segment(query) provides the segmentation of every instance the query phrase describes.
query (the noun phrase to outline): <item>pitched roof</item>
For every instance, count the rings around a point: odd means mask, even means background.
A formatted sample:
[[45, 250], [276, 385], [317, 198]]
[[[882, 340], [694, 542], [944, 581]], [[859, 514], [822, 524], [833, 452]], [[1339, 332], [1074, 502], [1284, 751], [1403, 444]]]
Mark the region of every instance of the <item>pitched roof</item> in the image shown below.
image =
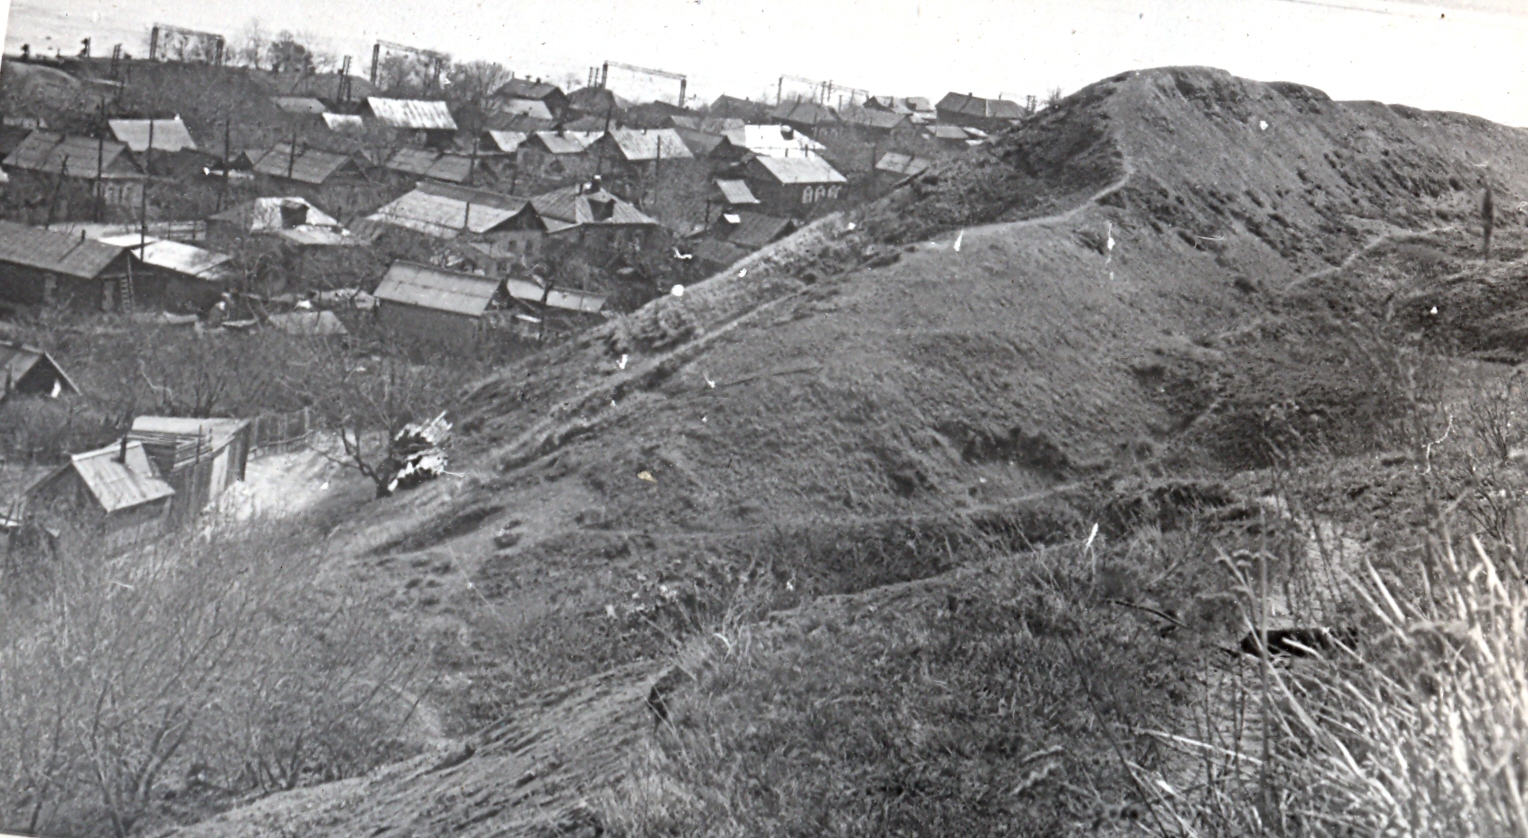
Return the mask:
[[487, 232], [520, 214], [530, 202], [526, 199], [458, 186], [421, 182], [415, 189], [380, 208], [366, 219], [371, 222], [391, 225], [417, 231], [437, 238], [452, 239], [461, 234], [464, 222], [469, 233], [479, 234]]
[[826, 150], [825, 146], [804, 133], [784, 125], [750, 125], [737, 129], [727, 130], [724, 135], [733, 146], [741, 148], [756, 155], [778, 157], [797, 157], [819, 153]]
[[155, 151], [173, 152], [188, 148], [195, 151], [197, 147], [180, 116], [172, 119], [115, 119], [107, 121], [115, 138], [124, 143], [135, 153], [144, 153], [149, 147], [151, 124], [153, 147]]
[[817, 156], [797, 157], [779, 157], [759, 156], [750, 161], [748, 166], [756, 172], [761, 169], [777, 182], [784, 184], [811, 183], [846, 183], [847, 179], [825, 160]]
[[972, 95], [949, 92], [937, 105], [938, 110], [949, 111], [968, 116], [999, 119], [1019, 119], [1025, 116], [1022, 106], [1015, 102], [1001, 99], [988, 99]]
[[316, 185], [321, 184], [346, 168], [358, 169], [353, 159], [347, 155], [322, 150], [306, 146], [298, 148], [294, 156], [292, 145], [282, 142], [265, 152], [249, 152], [255, 171], [272, 177], [287, 178], [289, 169], [293, 180]]
[[723, 240], [705, 238], [693, 242], [691, 246], [692, 253], [698, 260], [722, 267], [730, 265], [748, 256], [751, 251], [747, 249]]
[[126, 251], [121, 247], [6, 221], [0, 221], [0, 262], [23, 265], [79, 278], [93, 279], [98, 276]]
[[929, 160], [900, 152], [888, 151], [877, 160], [874, 168], [878, 171], [902, 175], [914, 175], [923, 172], [933, 163]]
[[544, 82], [537, 82], [523, 78], [516, 78], [508, 81], [496, 91], [495, 95], [499, 97], [535, 100], [542, 100], [548, 97], [562, 92], [560, 88], [555, 85]]
[[139, 416], [134, 418], [128, 436], [129, 440], [144, 442], [151, 448], [155, 442], [168, 437], [187, 437], [207, 440], [212, 453], [222, 449], [241, 431], [250, 425], [250, 420], [229, 418], [194, 418], [155, 416]]
[[120, 442], [100, 449], [72, 455], [70, 462], [52, 474], [73, 469], [99, 505], [108, 514], [139, 506], [175, 495], [173, 487], [159, 477], [156, 470], [148, 458], [141, 442], [128, 441], [124, 447]]
[[522, 131], [490, 130], [486, 133], [492, 145], [500, 151], [505, 152], [514, 152], [529, 136], [529, 132]]
[[[603, 190], [595, 192], [581, 192], [578, 184], [549, 192], [531, 199], [531, 203], [549, 232], [559, 232], [573, 227], [586, 225], [609, 226], [647, 225], [657, 226], [658, 222], [646, 215], [629, 203]], [[599, 218], [590, 203], [610, 202], [611, 213], [608, 218]]]
[[880, 130], [892, 130], [910, 123], [909, 114], [904, 112], [891, 112], [861, 107], [844, 107], [838, 113], [845, 123], [859, 127]]
[[974, 136], [958, 125], [936, 125], [928, 126], [926, 130], [936, 139], [945, 140], [968, 140]]
[[19, 382], [40, 362], [46, 360], [58, 373], [59, 378], [67, 391], [77, 394], [81, 392], [77, 386], [50, 355], [41, 348], [26, 345], [18, 342], [0, 341], [0, 383], [0, 396], [4, 395], [4, 389], [7, 383], [12, 384]]
[[749, 249], [758, 249], [779, 239], [791, 232], [796, 226], [793, 220], [771, 216], [753, 212], [741, 211], [736, 213], [740, 220], [727, 235], [726, 240], [731, 243]]
[[295, 114], [322, 114], [326, 112], [327, 108], [322, 102], [315, 98], [298, 96], [277, 96], [271, 98], [276, 107], [285, 112]]
[[62, 171], [67, 160], [67, 174], [72, 177], [94, 179], [97, 175], [97, 162], [101, 164], [102, 176], [108, 178], [135, 178], [143, 176], [126, 157], [127, 146], [116, 141], [70, 136], [39, 130], [33, 132], [4, 159], [3, 164], [16, 169], [56, 173]]
[[711, 154], [725, 138], [720, 134], [707, 133], [687, 128], [677, 127], [674, 130], [693, 154], [703, 156]]
[[770, 119], [782, 122], [791, 122], [814, 126], [836, 124], [841, 121], [837, 113], [832, 109], [811, 101], [799, 100], [781, 102], [770, 113]]
[[712, 134], [720, 134], [726, 131], [743, 127], [746, 123], [742, 118], [728, 117], [671, 116], [669, 120], [673, 128], [678, 129], [682, 128]]
[[757, 197], [753, 195], [746, 182], [742, 180], [716, 179], [715, 184], [723, 199], [730, 205], [743, 205], [760, 203]]
[[693, 155], [680, 136], [672, 129], [612, 129], [606, 133], [609, 138], [608, 142], [613, 143], [622, 158], [630, 162], [677, 158], [692, 159]]
[[364, 133], [365, 127], [363, 119], [357, 115], [335, 114], [326, 112], [321, 115], [327, 127], [333, 132], [351, 135], [358, 135]]
[[400, 261], [394, 262], [373, 294], [378, 300], [414, 306], [471, 317], [481, 317], [498, 291], [501, 282], [497, 279]]
[[536, 99], [509, 98], [501, 101], [496, 107], [502, 113], [551, 122], [555, 117], [551, 109], [544, 101]]
[[405, 147], [400, 149], [387, 161], [385, 168], [395, 171], [423, 176], [427, 175], [430, 169], [440, 157], [439, 152], [430, 149]]
[[[138, 254], [140, 259], [146, 264], [206, 280], [216, 282], [229, 278], [231, 256], [211, 251], [185, 243], [149, 237], [145, 240], [138, 234], [125, 234], [101, 239], [101, 243], [123, 247]], [[143, 247], [139, 248], [140, 240], [145, 242]]]
[[584, 131], [536, 131], [525, 141], [552, 154], [578, 154], [583, 152], [604, 132]]
[[712, 113], [724, 116], [738, 116], [758, 118], [763, 117], [770, 109], [769, 105], [742, 98], [723, 94], [711, 103], [708, 110]]
[[448, 105], [444, 101], [395, 99], [372, 96], [367, 98], [365, 105], [379, 121], [391, 127], [410, 130], [444, 130], [455, 131], [458, 127], [451, 114]]
[[506, 279], [505, 283], [506, 291], [515, 299], [539, 304], [544, 293], [546, 297], [546, 303], [549, 307], [591, 313], [597, 313], [603, 306], [607, 297], [579, 292], [552, 290], [548, 293], [540, 286], [535, 283], [516, 279]]
[[340, 226], [338, 221], [324, 213], [303, 197], [261, 197], [210, 217], [209, 220], [236, 224], [242, 231], [251, 233], [270, 232], [287, 229], [282, 211], [283, 204], [298, 203], [307, 207], [303, 226], [336, 228]]

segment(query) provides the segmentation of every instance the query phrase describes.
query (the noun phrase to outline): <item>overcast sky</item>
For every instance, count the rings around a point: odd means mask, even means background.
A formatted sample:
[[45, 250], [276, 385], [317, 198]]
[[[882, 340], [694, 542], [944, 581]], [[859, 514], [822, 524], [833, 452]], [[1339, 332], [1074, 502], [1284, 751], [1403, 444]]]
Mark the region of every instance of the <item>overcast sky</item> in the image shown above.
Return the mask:
[[[77, 51], [79, 38], [93, 34], [99, 52], [117, 41], [140, 53], [148, 25], [158, 21], [237, 35], [254, 16], [267, 28], [311, 32], [332, 52], [354, 54], [363, 73], [373, 39], [382, 38], [450, 52], [459, 59], [491, 58], [523, 74], [584, 79], [587, 68], [605, 59], [687, 73], [693, 94], [772, 95], [782, 72], [871, 90], [879, 94], [938, 96], [950, 90], [1018, 99], [1056, 87], [1069, 91], [1124, 70], [1176, 64], [1212, 65], [1252, 79], [1301, 81], [1341, 99], [1368, 99], [1468, 112], [1528, 127], [1528, 0], [873, 0], [267, 0], [11, 0], [7, 52], [29, 42], [35, 49]], [[610, 86], [627, 95], [674, 95], [677, 84], [649, 85], [613, 69]]]

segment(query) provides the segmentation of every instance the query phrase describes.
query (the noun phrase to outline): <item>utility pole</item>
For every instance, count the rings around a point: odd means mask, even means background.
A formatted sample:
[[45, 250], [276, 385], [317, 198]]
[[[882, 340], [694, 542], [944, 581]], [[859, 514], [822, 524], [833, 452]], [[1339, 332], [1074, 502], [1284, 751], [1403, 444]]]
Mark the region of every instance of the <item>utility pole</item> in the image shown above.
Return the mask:
[[104, 100], [100, 107], [100, 131], [98, 135], [98, 158], [96, 174], [93, 190], [94, 206], [94, 218], [96, 222], [101, 222], [104, 210], [104, 198], [102, 182], [102, 170], [104, 163], [104, 135], [110, 126], [106, 116]]
[[287, 179], [292, 181], [295, 168], [295, 159], [297, 148], [297, 142], [298, 136], [296, 120], [294, 119], [292, 129], [293, 127], [292, 139], [289, 148], [289, 164], [287, 172]]
[[140, 259], [146, 246], [147, 222], [147, 210], [148, 188], [147, 172], [151, 167], [149, 162], [152, 155], [154, 135], [154, 120], [151, 116], [149, 120], [149, 131], [148, 142], [145, 154], [145, 163], [146, 177], [142, 185], [140, 204]]
[[64, 180], [67, 175], [68, 156], [65, 156], [62, 160], [59, 174], [52, 197], [49, 204], [48, 215], [45, 224], [45, 229], [50, 228], [55, 216], [55, 211], [59, 196]]

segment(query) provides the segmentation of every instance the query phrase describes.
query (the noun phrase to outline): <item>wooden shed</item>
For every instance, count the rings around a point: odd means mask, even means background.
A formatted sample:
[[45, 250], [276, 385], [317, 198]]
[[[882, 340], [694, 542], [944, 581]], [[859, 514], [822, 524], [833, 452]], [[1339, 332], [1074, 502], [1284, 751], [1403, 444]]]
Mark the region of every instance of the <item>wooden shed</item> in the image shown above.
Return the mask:
[[120, 442], [100, 449], [72, 455], [70, 461], [33, 484], [26, 492], [27, 516], [42, 520], [45, 525], [60, 529], [69, 528], [99, 539], [108, 554], [118, 552], [156, 537], [164, 531], [175, 490], [159, 474], [140, 442], [131, 441], [124, 437]]
[[78, 387], [49, 354], [40, 348], [11, 341], [0, 341], [0, 402], [11, 394], [48, 396], [54, 398], [66, 394], [80, 394]]
[[399, 334], [459, 350], [470, 348], [480, 336], [484, 314], [500, 291], [503, 282], [498, 279], [407, 262], [394, 262], [374, 294], [378, 302], [378, 317], [382, 325]]
[[172, 522], [178, 525], [189, 522], [234, 483], [243, 480], [251, 444], [251, 424], [249, 420], [224, 418], [203, 419], [153, 416], [136, 417], [126, 439], [141, 446], [162, 477], [175, 491], [169, 514]]
[[59, 305], [80, 309], [112, 311], [125, 308], [132, 297], [132, 279], [137, 260], [126, 248], [10, 222], [0, 220], [0, 310]]

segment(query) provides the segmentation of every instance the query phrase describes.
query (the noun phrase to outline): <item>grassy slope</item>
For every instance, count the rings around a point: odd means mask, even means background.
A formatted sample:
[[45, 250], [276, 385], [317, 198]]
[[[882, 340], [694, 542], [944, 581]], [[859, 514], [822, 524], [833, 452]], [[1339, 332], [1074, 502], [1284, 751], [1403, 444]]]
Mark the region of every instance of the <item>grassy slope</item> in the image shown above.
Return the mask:
[[[1035, 492], [1148, 456], [1195, 418], [1199, 395], [1218, 368], [1254, 357], [1296, 378], [1303, 356], [1281, 344], [1287, 334], [1322, 341], [1315, 325], [1215, 344], [1245, 321], [1282, 324], [1291, 313], [1276, 293], [1297, 279], [1336, 264], [1376, 235], [1469, 223], [1477, 159], [1490, 158], [1500, 207], [1528, 191], [1516, 162], [1528, 149], [1522, 133], [1466, 117], [1329, 101], [1305, 87], [1252, 84], [1215, 71], [1192, 69], [1129, 74], [1089, 87], [1034, 123], [997, 140], [991, 157], [975, 157], [918, 180], [870, 213], [861, 230], [832, 240], [815, 256], [712, 281], [716, 297], [756, 306], [765, 294], [736, 291], [761, 280], [783, 297], [728, 327], [746, 308], [709, 307], [704, 285], [681, 300], [667, 299], [478, 387], [457, 415], [466, 434], [458, 455], [478, 472], [462, 484], [440, 484], [380, 505], [350, 531], [354, 577], [372, 595], [401, 589], [410, 567], [448, 553], [459, 573], [438, 586], [433, 602], [402, 599], [466, 634], [472, 653], [452, 663], [470, 670], [520, 655], [532, 659], [506, 684], [523, 686], [584, 676], [663, 647], [622, 620], [600, 622], [605, 607], [653, 596], [657, 580], [699, 584], [708, 561], [725, 577], [750, 557], [773, 556], [806, 527], [911, 515], [943, 516], [1031, 500]], [[885, 559], [890, 550], [855, 550], [828, 537], [800, 558], [843, 570]], [[779, 651], [812, 671], [833, 664], [833, 646], [787, 644]], [[860, 263], [887, 237], [905, 247], [894, 264], [837, 272]], [[509, 519], [521, 520], [519, 544], [496, 551], [490, 535]], [[822, 593], [898, 580], [860, 573], [848, 587], [818, 573]], [[396, 807], [424, 789], [408, 781], [387, 786]], [[652, 337], [692, 329], [702, 338], [654, 348]], [[738, 533], [776, 533], [738, 547]]]

